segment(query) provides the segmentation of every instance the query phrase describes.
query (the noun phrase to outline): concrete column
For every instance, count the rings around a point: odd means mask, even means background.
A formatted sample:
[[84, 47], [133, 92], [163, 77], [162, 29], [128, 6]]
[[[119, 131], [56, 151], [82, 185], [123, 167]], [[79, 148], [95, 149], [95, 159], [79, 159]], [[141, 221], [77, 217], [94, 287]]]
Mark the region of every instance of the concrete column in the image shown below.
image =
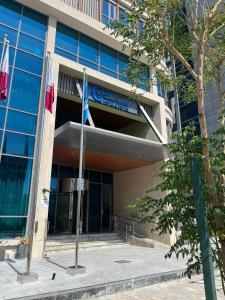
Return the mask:
[[152, 68], [151, 71], [151, 84], [152, 82], [151, 88], [151, 92], [157, 95], [158, 94], [157, 87], [157, 81], [155, 76], [156, 72], [156, 68]]
[[[57, 20], [53, 17], [49, 17], [48, 31], [46, 45], [46, 54], [50, 51], [53, 58], [54, 77], [55, 95], [55, 100], [54, 104], [53, 113], [48, 112], [50, 111], [45, 111], [43, 130], [42, 143], [40, 164], [40, 168], [37, 199], [36, 216], [35, 220], [38, 224], [37, 231], [34, 236], [33, 247], [33, 258], [39, 258], [43, 255], [43, 251], [46, 237], [47, 224], [48, 220], [48, 211], [49, 193], [43, 194], [43, 188], [50, 189], [51, 171], [52, 166], [53, 146], [54, 141], [55, 121], [56, 113], [57, 91], [57, 86], [59, 69], [59, 65], [54, 59], [55, 36], [56, 34], [56, 26]], [[46, 93], [42, 91], [42, 96]], [[45, 89], [44, 84], [42, 89]]]
[[169, 140], [168, 139], [167, 134], [166, 117], [165, 105], [163, 99], [159, 104], [154, 106], [154, 115], [153, 119], [154, 123], [159, 130], [165, 141]]

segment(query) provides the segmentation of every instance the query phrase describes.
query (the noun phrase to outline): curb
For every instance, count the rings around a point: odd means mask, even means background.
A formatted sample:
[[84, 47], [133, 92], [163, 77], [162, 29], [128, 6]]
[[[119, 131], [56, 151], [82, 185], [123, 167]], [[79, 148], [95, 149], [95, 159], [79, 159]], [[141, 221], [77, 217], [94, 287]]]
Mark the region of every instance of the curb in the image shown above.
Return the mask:
[[12, 298], [9, 300], [29, 300], [33, 299], [38, 300], [38, 299], [47, 300], [56, 300], [87, 299], [94, 296], [102, 296], [116, 293], [138, 288], [144, 287], [163, 282], [179, 279], [184, 277], [185, 269], [173, 271], [155, 274], [138, 277], [131, 278], [119, 281], [109, 282], [97, 285], [90, 286], [79, 288], [66, 290], [56, 291], [58, 292], [44, 293], [39, 295], [25, 296], [27, 297]]

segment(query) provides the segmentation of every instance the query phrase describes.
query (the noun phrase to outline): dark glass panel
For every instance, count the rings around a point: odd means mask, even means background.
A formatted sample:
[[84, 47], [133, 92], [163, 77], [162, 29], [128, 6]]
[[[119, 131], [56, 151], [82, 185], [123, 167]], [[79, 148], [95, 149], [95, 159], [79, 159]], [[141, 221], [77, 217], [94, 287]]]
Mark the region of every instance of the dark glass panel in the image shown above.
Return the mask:
[[77, 56], [65, 51], [58, 48], [55, 48], [55, 53], [59, 55], [74, 61], [77, 61]]
[[33, 113], [37, 113], [38, 111], [38, 107], [40, 91], [41, 82], [41, 78], [34, 75], [29, 74], [25, 72], [18, 70], [15, 69], [13, 79], [11, 92], [10, 103], [10, 107], [16, 108], [22, 110]]
[[4, 131], [0, 130], [0, 145], [1, 147], [2, 138], [3, 132]]
[[99, 43], [93, 39], [85, 35], [81, 34], [80, 34], [79, 53], [79, 55], [83, 58], [87, 59], [95, 63], [98, 63], [99, 47]]
[[100, 46], [100, 65], [108, 69], [116, 72], [117, 70], [117, 52], [114, 50], [102, 44]]
[[89, 222], [88, 226], [89, 232], [100, 232], [101, 228], [101, 186], [100, 184], [90, 183], [89, 186]]
[[67, 51], [77, 54], [78, 42], [78, 32], [62, 24], [58, 23], [57, 25], [56, 40], [56, 47], [59, 47]]
[[57, 211], [56, 218], [56, 227], [55, 229], [56, 233], [64, 234], [68, 234], [69, 232], [69, 219], [70, 201], [70, 193], [59, 193], [57, 196], [57, 202], [56, 207]]
[[58, 188], [58, 169], [59, 169], [58, 165], [53, 164], [52, 166], [51, 181], [51, 191], [56, 192]]
[[0, 215], [26, 215], [27, 213], [29, 197], [30, 185], [32, 169], [32, 160], [23, 158], [13, 157], [3, 155], [2, 158], [0, 168]]
[[45, 45], [43, 41], [40, 41], [34, 38], [33, 38], [21, 33], [19, 39], [18, 48], [19, 48], [28, 52], [32, 54], [34, 54], [38, 56], [43, 57], [44, 53], [44, 49]]
[[74, 178], [74, 168], [69, 166], [62, 166], [62, 164], [59, 168], [59, 176], [60, 180], [62, 178]]
[[42, 73], [42, 68], [43, 60], [34, 56], [18, 50], [16, 56], [16, 62], [15, 66], [21, 69], [31, 72], [35, 74], [41, 75]]
[[12, 27], [17, 28], [19, 27], [19, 24], [22, 6], [14, 1], [5, 0], [1, 0], [0, 3], [0, 22], [4, 24], [8, 25]]
[[89, 173], [89, 179], [91, 182], [100, 183], [101, 183], [101, 172], [97, 171], [90, 170]]
[[1, 108], [0, 106], [0, 128], [3, 128], [4, 126], [5, 117], [6, 109], [5, 108]]
[[102, 183], [109, 184], [113, 184], [113, 174], [111, 173], [102, 173]]
[[6, 129], [14, 131], [26, 133], [35, 135], [36, 127], [36, 116], [30, 115], [23, 113], [15, 111], [9, 110]]
[[48, 217], [49, 225], [49, 229], [48, 233], [50, 234], [54, 234], [55, 224], [56, 207], [56, 202], [57, 194], [53, 192], [50, 193], [49, 204]]
[[5, 35], [5, 34], [9, 35], [7, 37], [8, 41], [9, 39], [10, 45], [15, 46], [16, 44], [17, 36], [18, 32], [17, 31], [7, 27], [3, 25], [0, 25], [0, 41], [3, 42]]
[[0, 238], [12, 238], [25, 235], [26, 225], [27, 218], [0, 218]]
[[47, 27], [47, 17], [27, 7], [24, 7], [22, 19], [21, 30], [22, 31], [40, 39], [45, 40], [45, 38]]
[[19, 155], [21, 156], [32, 157], [34, 152], [34, 145], [35, 141], [34, 137], [8, 132], [6, 132], [4, 139], [3, 152], [9, 154]]

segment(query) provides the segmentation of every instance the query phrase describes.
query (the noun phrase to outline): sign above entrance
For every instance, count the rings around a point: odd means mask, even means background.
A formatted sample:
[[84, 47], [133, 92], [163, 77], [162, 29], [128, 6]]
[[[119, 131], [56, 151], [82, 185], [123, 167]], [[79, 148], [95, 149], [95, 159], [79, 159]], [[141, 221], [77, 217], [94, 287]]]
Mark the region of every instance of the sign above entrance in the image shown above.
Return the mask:
[[90, 96], [91, 100], [123, 111], [135, 114], [138, 114], [137, 103], [128, 99], [128, 97], [119, 94], [104, 88], [98, 85], [91, 85], [91, 91]]

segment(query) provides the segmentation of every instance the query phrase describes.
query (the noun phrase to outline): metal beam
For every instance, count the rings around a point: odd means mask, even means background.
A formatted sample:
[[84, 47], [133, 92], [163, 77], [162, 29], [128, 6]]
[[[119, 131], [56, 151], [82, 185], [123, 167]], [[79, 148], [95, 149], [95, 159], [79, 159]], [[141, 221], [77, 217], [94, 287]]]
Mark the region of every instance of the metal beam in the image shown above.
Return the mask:
[[165, 144], [166, 143], [164, 139], [155, 125], [149, 116], [141, 103], [137, 102], [144, 116], [149, 124], [150, 125], [157, 136], [162, 144]]

